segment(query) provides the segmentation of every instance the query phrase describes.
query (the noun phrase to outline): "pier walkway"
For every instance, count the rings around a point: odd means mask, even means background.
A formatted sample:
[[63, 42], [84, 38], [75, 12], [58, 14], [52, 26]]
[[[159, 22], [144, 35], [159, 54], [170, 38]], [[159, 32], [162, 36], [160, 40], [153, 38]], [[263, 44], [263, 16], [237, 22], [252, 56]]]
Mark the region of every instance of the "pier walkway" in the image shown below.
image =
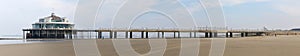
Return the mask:
[[[109, 38], [118, 38], [118, 34], [123, 33], [125, 36], [125, 38], [133, 38], [133, 33], [140, 33], [140, 38], [149, 38], [149, 33], [157, 33], [157, 38], [165, 38], [165, 33], [173, 33], [173, 38], [181, 38], [181, 33], [189, 33], [189, 37], [191, 38], [195, 38], [200, 37], [196, 35], [199, 33], [200, 33], [204, 34], [204, 38], [220, 37], [219, 33], [222, 33], [226, 35], [226, 37], [235, 37], [232, 35], [237, 34], [241, 35], [238, 37], [256, 36], [270, 35], [273, 31], [269, 31], [256, 29], [252, 30], [248, 29], [238, 29], [232, 30], [234, 29], [228, 30], [225, 28], [205, 28], [187, 29], [182, 29], [184, 28], [178, 29], [171, 28], [161, 29], [152, 29], [142, 28], [144, 29], [139, 28], [133, 29], [107, 28], [101, 28], [103, 29], [91, 30], [87, 30], [69, 29], [23, 29], [23, 35], [24, 39], [28, 39], [26, 38], [34, 36], [37, 38], [55, 38], [62, 37], [66, 39], [70, 39], [79, 38], [83, 36], [78, 36], [78, 33], [93, 33], [89, 35], [92, 35], [98, 38], [103, 38], [103, 33], [109, 33]], [[33, 33], [31, 32], [36, 32], [33, 34], [26, 34], [29, 33]]]

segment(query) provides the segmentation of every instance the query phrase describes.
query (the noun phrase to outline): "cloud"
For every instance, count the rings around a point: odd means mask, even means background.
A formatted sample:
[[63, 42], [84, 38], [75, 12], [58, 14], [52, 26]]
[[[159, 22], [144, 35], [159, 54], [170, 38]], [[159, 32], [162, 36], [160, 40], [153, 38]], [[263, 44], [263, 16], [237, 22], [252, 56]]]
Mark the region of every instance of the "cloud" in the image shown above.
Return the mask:
[[297, 2], [300, 2], [299, 0], [279, 0], [271, 2], [273, 3], [272, 6], [273, 8], [287, 14], [291, 16], [300, 16], [300, 10], [299, 12], [300, 8], [300, 6], [299, 8], [300, 4]]
[[64, 16], [68, 16], [68, 18], [73, 18], [74, 12], [77, 5], [75, 4], [77, 4], [77, 0], [70, 1], [66, 0], [37, 0], [37, 1], [40, 6], [39, 8], [44, 8], [49, 10], [49, 12], [55, 12], [57, 14]]
[[224, 6], [232, 6], [246, 3], [250, 3], [261, 2], [267, 2], [271, 0], [221, 0], [221, 2], [222, 2]]
[[[0, 16], [0, 25], [2, 25], [2, 29], [0, 30], [0, 35], [5, 34], [3, 35], [16, 34], [21, 34], [20, 30], [24, 28], [30, 28], [32, 23], [36, 22], [38, 18], [41, 18], [49, 15], [51, 11], [50, 12], [51, 8], [55, 8], [55, 12], [60, 16], [64, 16], [70, 18], [72, 18], [74, 9], [76, 5], [76, 0], [39, 0], [3, 0], [3, 1], [1, 0], [0, 5], [0, 12], [2, 16]], [[17, 23], [11, 23], [12, 22], [19, 22]], [[6, 24], [6, 23], [10, 23], [10, 24]], [[10, 30], [7, 30], [8, 29]]]
[[[201, 8], [198, 2], [197, 1], [197, 0], [190, 1], [186, 0], [181, 0], [186, 7], [180, 7], [180, 9], [178, 5], [181, 5], [175, 0], [148, 0], [150, 1], [146, 0], [128, 1], [130, 0], [126, 1], [128, 2], [132, 5], [130, 6], [137, 6], [135, 7], [126, 7], [129, 8], [139, 9], [143, 8], [148, 7], [148, 9], [160, 9], [165, 11], [162, 11], [167, 13], [171, 12], [176, 13], [181, 13], [178, 11], [181, 11], [187, 8], [188, 10], [189, 8], [192, 12], [194, 11], [201, 10], [198, 8]], [[102, 11], [100, 13], [99, 11], [99, 16], [96, 18], [98, 18], [97, 20], [98, 22], [96, 23], [101, 23], [101, 27], [103, 25], [110, 25], [110, 24], [112, 21], [112, 19], [115, 14], [119, 8], [126, 0], [125, 1], [123, 0], [106, 0], [103, 5], [100, 10]], [[127, 10], [129, 11], [125, 11], [129, 13], [133, 11], [137, 11], [135, 10]], [[155, 17], [154, 15], [151, 17]], [[171, 8], [173, 9], [168, 9]], [[178, 16], [180, 16], [179, 14]], [[136, 5], [137, 4], [139, 5]]]
[[298, 10], [300, 10], [299, 6], [292, 6], [280, 5], [282, 6], [277, 6], [276, 8], [281, 11], [289, 15], [294, 16], [300, 16], [300, 11]]
[[272, 7], [274, 8], [269, 10], [277, 10], [281, 12], [285, 13], [291, 16], [300, 16], [300, 10], [299, 12], [300, 8], [299, 9], [300, 4], [297, 2], [300, 2], [299, 0], [221, 0], [221, 1], [223, 4], [223, 6], [234, 6], [247, 3], [256, 3], [263, 2], [267, 2], [270, 4], [266, 6], [268, 6]]
[[96, 21], [96, 27], [103, 27], [101, 28], [106, 27], [110, 27], [112, 20], [112, 19], [114, 15], [117, 11], [117, 10], [122, 4], [122, 3], [126, 1], [127, 0], [104, 0], [104, 1], [101, 8], [97, 9], [101, 11], [98, 12], [98, 15]]

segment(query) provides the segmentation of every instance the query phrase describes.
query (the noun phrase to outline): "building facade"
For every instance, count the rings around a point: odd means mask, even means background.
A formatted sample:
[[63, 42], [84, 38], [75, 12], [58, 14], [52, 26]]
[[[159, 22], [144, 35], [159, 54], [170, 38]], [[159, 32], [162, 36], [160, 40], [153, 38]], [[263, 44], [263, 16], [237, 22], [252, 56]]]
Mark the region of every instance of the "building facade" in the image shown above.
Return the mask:
[[26, 39], [43, 39], [45, 38], [50, 39], [48, 38], [53, 39], [51, 38], [56, 39], [64, 39], [68, 38], [68, 39], [72, 38], [72, 30], [74, 26], [74, 24], [70, 22], [69, 21], [67, 18], [63, 17], [56, 16], [53, 12], [51, 15], [43, 18], [40, 18], [37, 23], [32, 24], [32, 28], [30, 29], [23, 29], [23, 31], [29, 31], [26, 34]]

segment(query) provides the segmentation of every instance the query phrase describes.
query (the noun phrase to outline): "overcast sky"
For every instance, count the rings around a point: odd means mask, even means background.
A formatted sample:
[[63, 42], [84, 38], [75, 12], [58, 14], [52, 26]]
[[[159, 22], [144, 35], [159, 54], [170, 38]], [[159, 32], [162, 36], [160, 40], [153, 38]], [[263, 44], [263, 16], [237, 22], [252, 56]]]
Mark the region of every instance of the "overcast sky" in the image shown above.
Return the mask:
[[[300, 0], [221, 0], [222, 6], [224, 10], [224, 13], [228, 27], [233, 28], [263, 28], [264, 26], [271, 29], [288, 29], [300, 27], [300, 3], [299, 5]], [[58, 16], [67, 17], [73, 21], [74, 15], [76, 8], [78, 0], [0, 0], [0, 23], [1, 27], [0, 31], [0, 35], [20, 35], [23, 28], [30, 28], [32, 23], [36, 22], [40, 18], [50, 15], [54, 11]], [[122, 4], [125, 0], [105, 0], [98, 14], [97, 19], [97, 27], [110, 27], [111, 25], [112, 19], [117, 10]], [[206, 16], [200, 3], [198, 1], [200, 0], [179, 0], [192, 14], [194, 16], [196, 23], [200, 26], [206, 26], [209, 24]], [[141, 26], [145, 24], [151, 26], [160, 25], [157, 27], [173, 27], [171, 21], [163, 18], [167, 18], [164, 16], [153, 13], [149, 13], [151, 14], [144, 15], [140, 17], [141, 19], [136, 20], [133, 25]], [[160, 1], [154, 1], [150, 3], [155, 5], [152, 7], [158, 7], [168, 2]], [[173, 7], [175, 12], [177, 10], [184, 9], [186, 8], [179, 8]]]

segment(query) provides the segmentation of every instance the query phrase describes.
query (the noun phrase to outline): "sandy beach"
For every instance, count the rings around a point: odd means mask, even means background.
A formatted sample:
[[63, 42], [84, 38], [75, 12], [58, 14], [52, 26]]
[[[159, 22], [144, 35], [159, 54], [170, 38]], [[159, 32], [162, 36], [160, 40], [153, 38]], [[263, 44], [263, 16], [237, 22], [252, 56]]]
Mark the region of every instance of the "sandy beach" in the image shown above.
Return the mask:
[[[300, 51], [300, 44], [299, 46], [300, 40], [300, 36], [264, 36], [262, 37], [254, 37], [234, 38], [227, 38], [226, 47], [225, 51], [224, 56], [299, 56], [300, 54], [299, 49]], [[0, 45], [0, 56], [75, 56], [75, 54], [72, 41], [70, 40], [65, 40], [67, 41], [59, 42], [39, 43], [16, 44]], [[101, 55], [104, 56], [118, 56], [113, 46], [112, 41], [111, 39], [100, 39], [96, 41]], [[180, 50], [180, 39], [167, 39], [167, 48], [165, 51], [164, 56], [179, 56]], [[150, 47], [148, 44], [148, 40], [146, 39], [131, 39], [131, 43], [135, 51], [136, 51], [141, 54], [144, 54], [150, 51]], [[199, 48], [200, 48], [199, 56], [208, 56], [209, 54], [210, 47], [211, 43], [211, 39], [207, 38], [201, 38], [200, 43], [201, 43]]]

